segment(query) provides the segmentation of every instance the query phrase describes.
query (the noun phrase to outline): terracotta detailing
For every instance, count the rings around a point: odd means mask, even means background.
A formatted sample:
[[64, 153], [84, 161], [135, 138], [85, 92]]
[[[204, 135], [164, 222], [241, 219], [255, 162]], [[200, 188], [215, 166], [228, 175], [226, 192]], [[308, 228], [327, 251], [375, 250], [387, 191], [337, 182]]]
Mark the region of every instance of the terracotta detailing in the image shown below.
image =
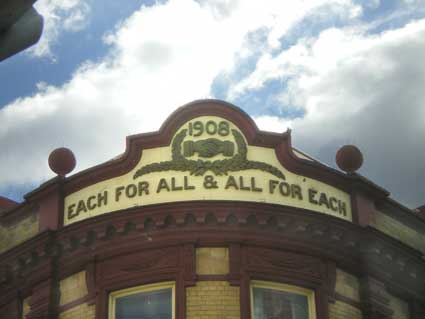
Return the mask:
[[57, 318], [57, 306], [58, 292], [57, 285], [54, 278], [50, 278], [34, 286], [30, 301], [30, 306], [31, 312], [27, 315], [27, 319], [50, 319]]
[[353, 222], [357, 223], [361, 226], [366, 227], [373, 223], [374, 215], [376, 210], [373, 198], [367, 196], [364, 192], [358, 191], [352, 191], [352, 202], [353, 218]]
[[18, 203], [8, 198], [1, 196], [0, 197], [0, 212], [4, 210], [10, 209], [11, 208], [17, 205], [18, 205]]
[[0, 303], [0, 318], [11, 319], [21, 319], [22, 314], [22, 310], [20, 301], [18, 296], [16, 293], [11, 297], [13, 298], [8, 298], [6, 303]]
[[42, 185], [37, 189], [25, 196], [26, 201], [37, 203], [39, 210], [39, 231], [40, 233], [46, 230], [57, 230], [62, 226], [63, 204], [64, 197], [63, 194], [63, 182], [64, 178], [59, 176], [54, 178]]
[[127, 137], [126, 150], [120, 157], [76, 174], [66, 179], [64, 187], [66, 195], [98, 182], [125, 174], [132, 170], [139, 161], [142, 154], [142, 150], [157, 147], [168, 146], [177, 129], [186, 122], [194, 118], [202, 116], [217, 116], [237, 124], [246, 138], [248, 145], [274, 148], [277, 156], [283, 166], [292, 172], [324, 182], [346, 191], [350, 191], [353, 181], [361, 188], [371, 190], [382, 197], [387, 197], [389, 193], [355, 174], [349, 176], [319, 163], [299, 158], [292, 150], [290, 131], [280, 134], [259, 131], [253, 120], [242, 110], [226, 102], [214, 100], [199, 100], [182, 106], [169, 116], [158, 132], [134, 135]]

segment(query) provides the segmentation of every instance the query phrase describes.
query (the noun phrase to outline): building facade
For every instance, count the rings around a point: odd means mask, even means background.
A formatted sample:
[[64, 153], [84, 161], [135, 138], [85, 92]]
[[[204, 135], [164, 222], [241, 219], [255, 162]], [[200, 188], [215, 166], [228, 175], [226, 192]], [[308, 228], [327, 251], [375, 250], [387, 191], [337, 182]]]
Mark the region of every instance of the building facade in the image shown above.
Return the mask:
[[183, 106], [171, 115], [158, 132], [127, 137], [125, 153], [112, 160], [68, 177], [70, 155], [52, 158], [51, 168], [60, 174], [28, 194], [20, 205], [1, 198], [0, 233], [0, 318], [51, 318], [234, 319], [238, 318], [269, 319], [425, 319], [425, 221], [422, 210], [413, 211], [390, 199], [388, 192], [355, 172], [343, 173], [322, 164], [292, 147], [290, 131], [280, 134], [259, 131], [252, 119], [240, 109], [222, 101], [202, 100]]

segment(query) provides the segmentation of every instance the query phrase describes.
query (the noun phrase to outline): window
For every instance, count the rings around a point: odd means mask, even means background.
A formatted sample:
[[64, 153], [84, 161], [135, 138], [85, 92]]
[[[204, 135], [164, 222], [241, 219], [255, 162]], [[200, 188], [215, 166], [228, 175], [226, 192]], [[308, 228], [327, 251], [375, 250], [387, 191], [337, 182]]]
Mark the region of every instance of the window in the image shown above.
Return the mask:
[[140, 286], [117, 291], [111, 293], [109, 299], [109, 319], [174, 319], [175, 282], [166, 282], [162, 283]]
[[251, 284], [251, 309], [252, 319], [316, 319], [314, 296], [314, 291], [290, 285], [261, 281], [253, 281]]

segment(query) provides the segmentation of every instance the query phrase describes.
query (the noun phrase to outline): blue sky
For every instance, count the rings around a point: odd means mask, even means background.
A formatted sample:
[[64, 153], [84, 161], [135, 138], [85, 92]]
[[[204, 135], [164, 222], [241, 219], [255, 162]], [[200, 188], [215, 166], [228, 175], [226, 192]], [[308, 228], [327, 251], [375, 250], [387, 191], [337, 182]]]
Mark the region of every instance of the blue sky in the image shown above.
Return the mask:
[[364, 152], [365, 162], [361, 173], [392, 192], [392, 196], [412, 208], [425, 204], [425, 149], [422, 142], [425, 137], [425, 91], [423, 85], [425, 78], [425, 0], [376, 0], [372, 1], [346, 0], [273, 1], [177, 0], [165, 1], [37, 0], [35, 7], [45, 18], [45, 26], [41, 40], [35, 46], [0, 63], [0, 81], [2, 89], [0, 96], [0, 142], [3, 152], [0, 158], [0, 194], [21, 202], [23, 194], [54, 176], [47, 166], [47, 157], [54, 148], [64, 146], [71, 148], [77, 156], [77, 171], [107, 160], [124, 151], [126, 135], [158, 129], [165, 118], [178, 106], [199, 98], [219, 98], [235, 104], [252, 115], [261, 129], [281, 132], [291, 127], [295, 146], [333, 167], [335, 153], [343, 144], [354, 143]]

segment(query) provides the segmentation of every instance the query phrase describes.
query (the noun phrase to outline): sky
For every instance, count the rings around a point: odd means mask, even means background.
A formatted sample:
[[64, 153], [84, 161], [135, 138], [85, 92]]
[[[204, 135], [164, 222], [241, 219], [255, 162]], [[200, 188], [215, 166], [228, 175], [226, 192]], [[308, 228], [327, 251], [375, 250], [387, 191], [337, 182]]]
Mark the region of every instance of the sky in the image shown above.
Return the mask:
[[132, 134], [158, 130], [162, 123], [177, 107], [197, 99], [214, 98], [233, 103], [251, 115], [261, 130], [283, 132], [291, 127], [293, 146], [335, 168], [335, 153], [344, 144], [356, 144], [364, 155], [364, 164], [358, 172], [391, 192], [391, 197], [412, 209], [425, 203], [425, 0], [308, 0], [304, 1], [268, 0], [171, 0], [167, 1], [109, 0], [38, 0], [34, 6], [44, 18], [44, 29], [40, 41], [30, 48], [0, 63], [0, 195], [22, 202], [23, 195], [55, 176], [46, 163], [50, 152], [57, 147], [69, 147], [77, 158], [76, 172], [111, 159], [125, 150], [125, 137]]

